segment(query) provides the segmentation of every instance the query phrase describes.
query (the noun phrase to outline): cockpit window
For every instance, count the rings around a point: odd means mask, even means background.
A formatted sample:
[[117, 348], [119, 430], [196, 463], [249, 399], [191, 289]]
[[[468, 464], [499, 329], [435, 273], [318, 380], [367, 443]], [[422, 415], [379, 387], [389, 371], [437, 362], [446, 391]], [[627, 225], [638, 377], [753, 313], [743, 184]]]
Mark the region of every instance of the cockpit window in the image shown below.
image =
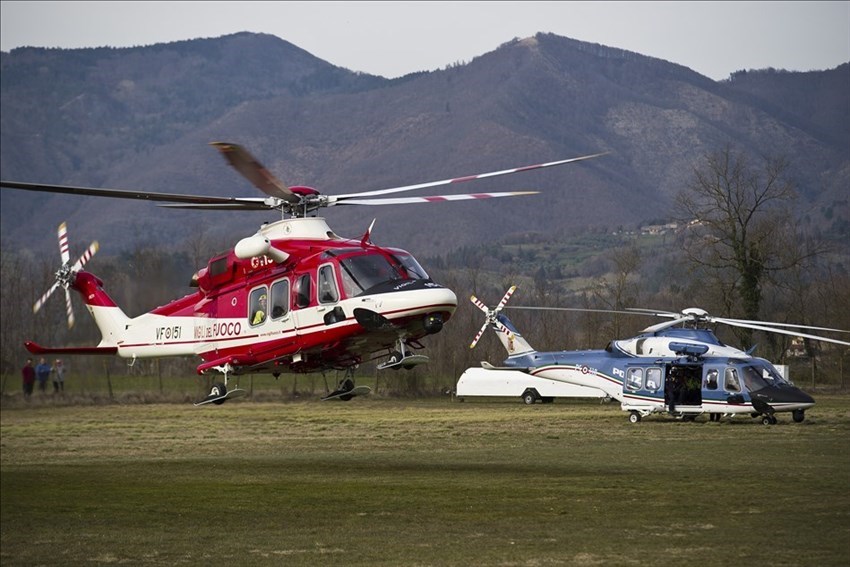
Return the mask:
[[412, 256], [408, 254], [396, 254], [391, 257], [402, 265], [407, 273], [409, 279], [428, 279], [428, 276], [426, 272]]
[[761, 373], [762, 378], [766, 381], [767, 384], [778, 387], [785, 386], [792, 386], [791, 381], [783, 377], [776, 368], [771, 365], [763, 364], [759, 365], [754, 365], [754, 368]]
[[[777, 383], [773, 383], [775, 378], [766, 379], [770, 375], [765, 367], [753, 365], [751, 366], [742, 367], [742, 376], [749, 391], [757, 391], [771, 385], [780, 385]], [[776, 374], [777, 379], [782, 380], [782, 379]]]
[[296, 279], [295, 290], [295, 307], [302, 308], [309, 306], [311, 298], [311, 280], [309, 274], [305, 274]]
[[387, 256], [378, 252], [369, 252], [350, 256], [339, 261], [341, 278], [346, 297], [354, 297], [376, 286], [387, 282], [416, 279], [427, 279], [427, 275], [413, 257], [407, 254], [398, 254]]

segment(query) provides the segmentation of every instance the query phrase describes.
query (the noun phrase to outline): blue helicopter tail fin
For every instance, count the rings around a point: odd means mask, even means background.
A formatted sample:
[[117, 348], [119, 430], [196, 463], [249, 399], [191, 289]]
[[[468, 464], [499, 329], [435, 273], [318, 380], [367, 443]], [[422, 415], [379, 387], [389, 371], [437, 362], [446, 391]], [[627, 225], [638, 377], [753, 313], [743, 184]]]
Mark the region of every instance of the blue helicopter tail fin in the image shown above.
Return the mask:
[[515, 356], [528, 354], [536, 351], [534, 350], [516, 329], [512, 323], [505, 315], [500, 314], [496, 316], [496, 321], [491, 326], [496, 333], [499, 339], [510, 356]]

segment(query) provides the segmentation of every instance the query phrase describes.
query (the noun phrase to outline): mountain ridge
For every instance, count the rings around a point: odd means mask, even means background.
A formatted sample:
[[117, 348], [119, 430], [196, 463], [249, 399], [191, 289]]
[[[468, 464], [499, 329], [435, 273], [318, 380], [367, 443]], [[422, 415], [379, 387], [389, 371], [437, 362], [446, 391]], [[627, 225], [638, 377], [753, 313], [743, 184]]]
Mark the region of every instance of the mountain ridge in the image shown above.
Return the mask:
[[[311, 186], [330, 194], [349, 193], [480, 173], [604, 151], [612, 154], [589, 162], [459, 186], [458, 191], [541, 190], [538, 196], [475, 202], [371, 208], [349, 207], [322, 211], [337, 232], [347, 236], [361, 234], [376, 216], [375, 242], [402, 247], [424, 256], [529, 230], [560, 231], [604, 230], [662, 217], [705, 154], [728, 144], [755, 155], [791, 155], [805, 209], [830, 212], [831, 223], [846, 218], [846, 187], [850, 185], [850, 118], [846, 94], [850, 65], [804, 75], [775, 71], [736, 73], [718, 83], [683, 66], [627, 51], [543, 33], [509, 42], [464, 64], [389, 80], [336, 67], [273, 35], [244, 33], [135, 48], [75, 50], [20, 48], [1, 55], [2, 95], [0, 166], [7, 180], [233, 196], [260, 195], [206, 145], [217, 140], [241, 143], [286, 184]], [[27, 229], [34, 217], [46, 228], [68, 219], [72, 238], [106, 240], [114, 249], [178, 241], [199, 230], [217, 232], [232, 245], [270, 215], [159, 211], [148, 203], [2, 191], [2, 244], [45, 251], [55, 247], [54, 231]]]

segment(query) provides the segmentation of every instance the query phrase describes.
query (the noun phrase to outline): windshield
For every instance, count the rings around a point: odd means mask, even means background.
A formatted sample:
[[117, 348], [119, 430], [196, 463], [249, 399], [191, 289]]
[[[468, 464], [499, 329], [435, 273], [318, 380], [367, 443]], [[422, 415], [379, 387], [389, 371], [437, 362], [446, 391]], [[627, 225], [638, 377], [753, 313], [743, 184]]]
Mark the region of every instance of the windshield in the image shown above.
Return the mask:
[[762, 364], [758, 365], [753, 365], [753, 367], [761, 376], [768, 385], [779, 387], [782, 386], [792, 386], [791, 382], [783, 377], [776, 368], [769, 364]]
[[411, 255], [399, 253], [392, 255], [386, 256], [378, 252], [370, 252], [352, 256], [340, 260], [341, 272], [344, 289], [347, 297], [354, 297], [382, 283], [406, 280], [427, 279], [427, 274]]
[[410, 279], [428, 279], [428, 275], [415, 259], [414, 257], [409, 254], [398, 253], [390, 257], [403, 266]]
[[769, 385], [762, 377], [761, 369], [753, 366], [745, 366], [741, 368], [741, 372], [745, 385], [749, 391], [757, 391], [765, 388]]

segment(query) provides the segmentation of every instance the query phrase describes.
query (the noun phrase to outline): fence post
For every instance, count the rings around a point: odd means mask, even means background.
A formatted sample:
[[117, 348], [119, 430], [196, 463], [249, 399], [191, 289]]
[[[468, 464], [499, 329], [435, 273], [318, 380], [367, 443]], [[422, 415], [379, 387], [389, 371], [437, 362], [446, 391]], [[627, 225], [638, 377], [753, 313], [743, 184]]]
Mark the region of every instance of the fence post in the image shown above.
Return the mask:
[[114, 400], [113, 392], [110, 375], [109, 369], [108, 360], [104, 360], [104, 368], [105, 368], [109, 394], [110, 400]]

